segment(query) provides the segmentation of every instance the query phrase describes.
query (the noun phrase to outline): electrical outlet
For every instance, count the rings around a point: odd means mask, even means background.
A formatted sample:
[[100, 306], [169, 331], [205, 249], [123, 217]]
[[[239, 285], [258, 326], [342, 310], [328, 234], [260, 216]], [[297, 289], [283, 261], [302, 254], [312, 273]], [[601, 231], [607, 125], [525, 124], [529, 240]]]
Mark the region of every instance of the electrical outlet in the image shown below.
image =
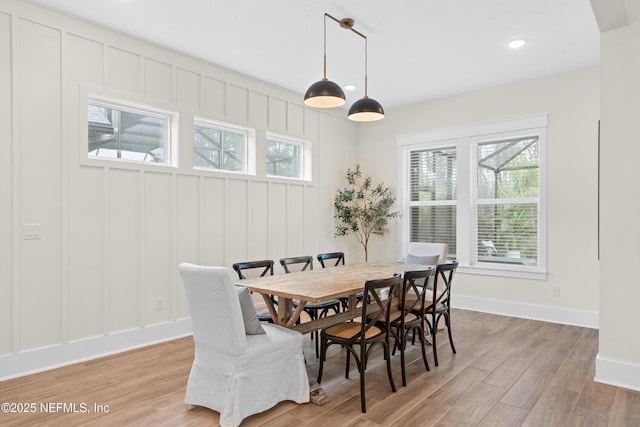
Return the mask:
[[552, 295], [555, 297], [559, 297], [560, 295], [560, 286], [553, 286], [552, 289]]
[[166, 299], [163, 297], [157, 297], [155, 303], [156, 311], [164, 311], [166, 308]]

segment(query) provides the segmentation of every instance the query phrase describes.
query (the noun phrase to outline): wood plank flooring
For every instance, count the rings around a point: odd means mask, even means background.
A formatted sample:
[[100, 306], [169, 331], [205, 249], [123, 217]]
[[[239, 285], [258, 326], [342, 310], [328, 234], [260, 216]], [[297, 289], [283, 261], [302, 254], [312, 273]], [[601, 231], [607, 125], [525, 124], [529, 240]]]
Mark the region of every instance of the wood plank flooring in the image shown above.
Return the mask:
[[[438, 348], [440, 367], [433, 366], [433, 356], [428, 352], [432, 372], [425, 372], [418, 345], [408, 348], [407, 388], [401, 386], [399, 353], [392, 357], [397, 393], [391, 393], [381, 352], [373, 352], [366, 376], [367, 413], [360, 412], [358, 371], [353, 366], [350, 379], [344, 379], [344, 352], [337, 346], [331, 347], [325, 366], [322, 386], [332, 401], [323, 406], [283, 402], [270, 410], [246, 419], [241, 426], [278, 427], [299, 426], [363, 427], [460, 426], [640, 426], [640, 393], [594, 382], [595, 359], [598, 349], [598, 330], [589, 329], [455, 309], [452, 314], [453, 332], [457, 354], [452, 353], [445, 334], [439, 335]], [[36, 403], [35, 413], [0, 413], [0, 426], [218, 426], [218, 413], [202, 408], [188, 410], [183, 402], [187, 378], [193, 358], [193, 341], [189, 337], [0, 383], [0, 401], [20, 405]], [[313, 343], [308, 334], [305, 338], [305, 351], [310, 376], [316, 377], [317, 367]]]

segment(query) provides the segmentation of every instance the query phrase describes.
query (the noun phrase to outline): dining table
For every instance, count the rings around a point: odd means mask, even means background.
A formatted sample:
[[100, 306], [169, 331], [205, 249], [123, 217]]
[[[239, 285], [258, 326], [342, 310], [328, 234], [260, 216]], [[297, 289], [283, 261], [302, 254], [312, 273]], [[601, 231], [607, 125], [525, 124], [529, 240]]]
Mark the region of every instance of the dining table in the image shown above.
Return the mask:
[[[356, 295], [364, 289], [365, 282], [369, 280], [389, 278], [407, 271], [424, 270], [430, 266], [419, 264], [408, 264], [401, 262], [363, 262], [283, 274], [236, 280], [235, 285], [248, 287], [252, 292], [256, 292], [261, 294], [275, 324], [296, 330], [302, 333], [308, 333], [344, 321], [353, 319], [359, 316], [361, 312], [356, 306]], [[337, 299], [346, 296], [349, 300], [347, 311], [302, 323], [298, 321], [307, 303], [316, 303]], [[277, 297], [277, 306], [274, 301], [271, 296]]]
[[[363, 292], [366, 281], [370, 280], [390, 278], [397, 274], [401, 275], [406, 271], [424, 270], [432, 267], [421, 264], [408, 264], [401, 262], [364, 262], [290, 273], [235, 280], [235, 285], [248, 287], [251, 291], [261, 294], [275, 324], [296, 330], [304, 334], [345, 321], [355, 319], [361, 315], [361, 309], [357, 307], [356, 298], [358, 293]], [[346, 296], [349, 302], [346, 310], [340, 313], [304, 322], [298, 321], [307, 303], [333, 300]], [[310, 402], [319, 405], [325, 405], [329, 399], [319, 384], [310, 377]], [[277, 297], [277, 306], [274, 302], [273, 296]]]

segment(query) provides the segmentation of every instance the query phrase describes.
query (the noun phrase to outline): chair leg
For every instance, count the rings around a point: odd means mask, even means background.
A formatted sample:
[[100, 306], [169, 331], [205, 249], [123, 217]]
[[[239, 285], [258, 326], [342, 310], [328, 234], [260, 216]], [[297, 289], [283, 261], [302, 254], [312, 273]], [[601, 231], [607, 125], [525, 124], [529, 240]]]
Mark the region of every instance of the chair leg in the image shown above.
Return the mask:
[[435, 366], [438, 366], [437, 349], [437, 344], [436, 340], [437, 332], [437, 326], [439, 318], [439, 316], [437, 319], [435, 315], [434, 315], [432, 319], [432, 325], [430, 333], [432, 344], [433, 353]]
[[445, 319], [448, 332], [448, 335], [451, 348], [454, 354], [455, 352], [456, 354], [456, 350], [453, 342], [452, 335], [450, 318], [450, 314], [449, 312], [445, 312]]
[[[403, 387], [407, 385], [406, 376], [405, 361], [405, 357], [406, 341], [409, 330], [399, 332], [400, 336], [400, 342], [399, 347], [401, 359], [401, 367], [402, 383]], [[397, 338], [396, 341], [397, 343]]]
[[422, 349], [423, 363], [424, 361], [426, 371], [430, 371], [430, 369], [426, 353], [426, 340], [424, 336], [424, 329], [421, 327], [416, 326], [414, 329], [414, 336], [416, 328], [420, 334], [419, 336]]
[[346, 361], [345, 374], [345, 378], [349, 379], [350, 363], [350, 353], [349, 348], [347, 348]]
[[321, 352], [319, 360], [319, 368], [318, 372], [317, 381], [320, 385], [322, 377], [324, 360], [326, 359], [326, 355], [328, 344], [327, 346], [327, 341], [325, 338], [321, 338]]
[[362, 413], [366, 413], [365, 387], [365, 375], [364, 360], [361, 360], [360, 367], [359, 365], [360, 375], [360, 387], [361, 403], [361, 407]]
[[396, 393], [396, 389], [392, 374], [391, 367], [390, 353], [389, 349], [389, 345], [388, 341], [384, 342], [383, 343], [384, 350], [386, 357], [387, 355], [387, 370], [388, 376], [392, 391]]
[[353, 347], [347, 347], [348, 354], [350, 351], [354, 351], [354, 356], [359, 373], [360, 377], [360, 386], [361, 408], [362, 413], [366, 413], [365, 381], [366, 359], [367, 357], [366, 346], [363, 342], [359, 344], [360, 354], [359, 358]]

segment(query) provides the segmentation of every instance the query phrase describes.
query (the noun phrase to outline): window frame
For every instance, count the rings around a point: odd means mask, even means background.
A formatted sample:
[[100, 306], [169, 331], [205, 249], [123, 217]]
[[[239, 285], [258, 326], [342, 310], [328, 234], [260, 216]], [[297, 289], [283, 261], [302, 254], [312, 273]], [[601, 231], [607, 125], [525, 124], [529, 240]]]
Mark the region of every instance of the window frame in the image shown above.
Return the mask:
[[[240, 133], [244, 135], [243, 148], [243, 163], [242, 170], [238, 171], [220, 168], [211, 168], [195, 166], [195, 161], [192, 160], [192, 166], [193, 170], [198, 171], [215, 172], [242, 175], [255, 175], [255, 147], [256, 133], [254, 129], [195, 116], [193, 121], [194, 131], [196, 126], [204, 127], [225, 132]], [[192, 137], [192, 153], [195, 153], [195, 142]]]
[[[312, 181], [312, 169], [311, 146], [310, 142], [276, 134], [271, 133], [267, 133], [265, 140], [265, 158], [265, 173], [268, 178], [287, 179], [291, 180]], [[291, 176], [275, 175], [267, 173], [267, 154], [266, 147], [268, 142], [278, 142], [292, 145], [296, 145], [300, 147], [298, 159], [300, 166], [298, 176]]]
[[[158, 168], [178, 168], [178, 114], [177, 112], [155, 107], [139, 102], [90, 93], [86, 95], [83, 111], [83, 133], [85, 142], [82, 146], [83, 155], [82, 159], [89, 164], [100, 164], [103, 162], [110, 164], [128, 165], [134, 167], [140, 166]], [[165, 140], [164, 155], [165, 163], [148, 162], [129, 159], [123, 159], [94, 156], [89, 156], [89, 124], [88, 109], [89, 105], [94, 105], [122, 112], [127, 112], [164, 120], [166, 125], [163, 134]]]
[[[456, 232], [457, 258], [459, 265], [458, 270], [466, 273], [545, 280], [547, 276], [546, 171], [546, 135], [548, 118], [546, 114], [531, 117], [463, 127], [430, 131], [411, 135], [401, 136], [396, 139], [398, 167], [398, 201], [402, 214], [398, 224], [398, 258], [404, 260], [410, 239], [410, 211], [409, 152], [417, 150], [456, 146], [457, 164], [456, 202], [457, 210], [456, 220], [457, 224]], [[476, 197], [477, 181], [477, 145], [482, 142], [513, 138], [527, 135], [538, 135], [540, 163], [539, 170], [538, 222], [537, 232], [538, 242], [538, 265], [535, 266], [482, 262], [477, 259], [477, 201]]]

